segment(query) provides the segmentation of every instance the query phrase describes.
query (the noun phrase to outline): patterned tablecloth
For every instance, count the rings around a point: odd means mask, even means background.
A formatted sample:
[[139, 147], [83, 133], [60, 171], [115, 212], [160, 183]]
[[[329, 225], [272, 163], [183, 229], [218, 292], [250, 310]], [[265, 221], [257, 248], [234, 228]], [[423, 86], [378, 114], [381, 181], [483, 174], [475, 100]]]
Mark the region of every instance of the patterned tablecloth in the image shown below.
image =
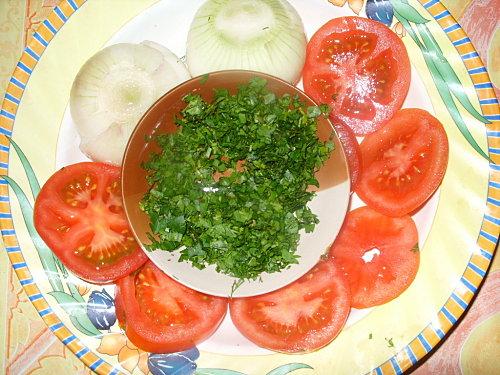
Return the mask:
[[[5, 252], [0, 250], [0, 373], [13, 374], [85, 374], [92, 373], [48, 329], [28, 299], [10, 265]], [[500, 284], [500, 262], [498, 253], [491, 266], [489, 273], [477, 298], [466, 315], [445, 341], [418, 367], [412, 371], [416, 374], [472, 374], [477, 375], [500, 374]], [[57, 3], [59, 0], [0, 0], [0, 98], [2, 98], [5, 87], [16, 63], [29, 37]], [[498, 97], [500, 84], [500, 37], [499, 18], [500, 0], [441, 0], [462, 26], [472, 41], [488, 69]]]

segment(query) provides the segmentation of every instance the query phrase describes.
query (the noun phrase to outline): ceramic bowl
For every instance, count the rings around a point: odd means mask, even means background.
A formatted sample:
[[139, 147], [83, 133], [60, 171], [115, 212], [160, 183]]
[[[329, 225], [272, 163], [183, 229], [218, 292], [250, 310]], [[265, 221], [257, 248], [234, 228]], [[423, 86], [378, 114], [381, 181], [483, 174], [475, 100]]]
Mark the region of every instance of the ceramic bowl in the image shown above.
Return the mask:
[[[345, 156], [332, 124], [326, 118], [319, 118], [318, 131], [320, 139], [325, 139], [333, 133], [335, 148], [329, 159], [318, 172], [317, 176], [320, 186], [315, 197], [307, 204], [320, 220], [313, 232], [309, 233], [302, 232], [297, 252], [300, 257], [299, 263], [279, 272], [270, 274], [264, 273], [257, 281], [246, 281], [233, 291], [233, 286], [237, 279], [215, 271], [215, 266], [209, 266], [202, 270], [195, 268], [188, 262], [179, 262], [179, 251], [168, 252], [159, 250], [145, 251], [150, 259], [167, 274], [187, 286], [210, 295], [227, 296], [231, 295], [241, 297], [261, 294], [278, 289], [294, 281], [311, 269], [328, 249], [338, 233], [348, 208], [350, 192], [349, 174]], [[150, 230], [149, 225], [149, 218], [139, 207], [139, 203], [149, 188], [146, 178], [146, 171], [141, 167], [142, 163], [148, 160], [151, 153], [158, 152], [159, 148], [154, 141], [145, 141], [156, 135], [175, 131], [174, 117], [185, 107], [184, 96], [189, 93], [195, 92], [210, 102], [215, 88], [224, 88], [235, 94], [239, 85], [246, 83], [252, 78], [257, 76], [266, 79], [268, 89], [278, 96], [285, 94], [298, 95], [306, 105], [316, 105], [311, 99], [296, 87], [270, 75], [250, 71], [232, 70], [211, 73], [207, 76], [197, 77], [185, 82], [168, 92], [152, 105], [139, 122], [132, 134], [125, 152], [122, 167], [122, 191], [125, 210], [134, 235], [143, 248], [150, 243], [147, 234]]]

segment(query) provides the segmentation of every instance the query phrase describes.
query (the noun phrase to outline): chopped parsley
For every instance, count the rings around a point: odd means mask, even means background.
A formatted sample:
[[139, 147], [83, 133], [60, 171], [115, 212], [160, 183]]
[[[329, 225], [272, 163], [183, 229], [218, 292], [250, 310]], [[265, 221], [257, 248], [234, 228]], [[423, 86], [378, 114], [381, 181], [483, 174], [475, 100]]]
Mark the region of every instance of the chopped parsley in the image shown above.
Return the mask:
[[142, 199], [140, 208], [150, 216], [150, 248], [168, 251], [180, 251], [180, 261], [188, 261], [201, 270], [208, 265], [215, 265], [217, 271], [240, 279], [257, 279], [262, 272], [274, 273], [298, 262], [297, 248], [301, 230], [312, 232], [319, 221], [306, 205], [315, 196], [307, 187], [319, 185], [314, 174], [328, 158], [334, 146], [331, 140], [322, 143], [317, 137], [317, 117], [327, 114], [327, 107], [308, 107], [296, 97], [285, 95], [278, 97], [266, 88], [267, 80], [256, 78], [241, 87], [234, 96], [225, 89], [216, 89], [212, 102], [207, 102], [193, 92], [184, 98], [186, 105], [176, 120], [177, 133], [158, 135], [155, 139], [162, 151], [151, 156], [144, 166], [148, 173], [149, 192]]
[[395, 346], [393, 342], [393, 339], [391, 338], [385, 338], [386, 342], [387, 342], [387, 346], [390, 348], [394, 348]]

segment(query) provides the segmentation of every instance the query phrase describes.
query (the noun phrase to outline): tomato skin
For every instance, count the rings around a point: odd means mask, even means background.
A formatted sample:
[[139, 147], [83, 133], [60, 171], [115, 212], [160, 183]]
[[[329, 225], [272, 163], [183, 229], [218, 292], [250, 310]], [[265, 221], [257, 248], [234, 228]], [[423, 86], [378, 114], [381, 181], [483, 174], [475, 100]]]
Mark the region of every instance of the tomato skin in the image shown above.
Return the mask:
[[[118, 280], [116, 286], [115, 305], [120, 326], [124, 329], [129, 340], [140, 349], [153, 353], [170, 353], [189, 349], [203, 341], [213, 334], [222, 321], [227, 311], [227, 298], [210, 296], [191, 289], [177, 282], [165, 274], [151, 262], [147, 262], [143, 267], [134, 273]], [[180, 309], [182, 317], [175, 314], [175, 309]]]
[[[416, 226], [410, 216], [394, 218], [383, 215], [365, 206], [356, 209], [348, 213], [343, 226], [329, 252], [329, 256], [344, 274], [349, 283], [352, 297], [352, 307], [360, 309], [383, 304], [388, 302], [400, 295], [413, 282], [419, 267], [418, 234]], [[362, 256], [371, 251], [377, 252], [371, 261], [365, 262]]]
[[365, 137], [360, 146], [363, 166], [363, 171], [356, 191], [360, 198], [369, 206], [383, 214], [396, 217], [405, 215], [413, 212], [425, 203], [438, 188], [444, 176], [447, 166], [449, 149], [447, 135], [441, 123], [429, 113], [420, 109], [402, 109], [393, 117], [385, 127]]
[[334, 18], [323, 25], [312, 37], [307, 45], [306, 60], [303, 70], [304, 91], [318, 103], [330, 105], [332, 115], [342, 120], [358, 135], [366, 135], [383, 126], [402, 105], [410, 86], [411, 69], [407, 51], [402, 41], [391, 29], [379, 22], [355, 16]]
[[[37, 231], [46, 244], [63, 263], [70, 270], [77, 276], [89, 282], [100, 284], [109, 283], [134, 271], [147, 261], [147, 257], [133, 238], [123, 210], [119, 188], [120, 168], [103, 163], [83, 162], [64, 167], [55, 173], [47, 180], [37, 197], [34, 208], [34, 224]], [[78, 248], [87, 242], [94, 243], [89, 238], [107, 238], [108, 234], [115, 237], [111, 258], [100, 261], [92, 256], [93, 261], [87, 260], [84, 254], [77, 254]], [[88, 248], [86, 254], [100, 254], [108, 249]], [[86, 187], [85, 177], [90, 178]], [[96, 235], [96, 231], [100, 231], [101, 237]]]
[[332, 116], [331, 121], [336, 131], [345, 153], [348, 165], [351, 183], [351, 191], [354, 191], [357, 185], [361, 172], [362, 164], [360, 148], [355, 135], [351, 128], [350, 128], [341, 120]]
[[302, 353], [314, 351], [328, 344], [336, 337], [343, 327], [350, 311], [350, 300], [349, 289], [346, 281], [332, 262], [328, 260], [321, 260], [313, 269], [296, 281], [276, 291], [254, 297], [234, 298], [230, 301], [230, 312], [233, 323], [240, 332], [250, 340], [259, 346], [272, 350], [287, 353]]

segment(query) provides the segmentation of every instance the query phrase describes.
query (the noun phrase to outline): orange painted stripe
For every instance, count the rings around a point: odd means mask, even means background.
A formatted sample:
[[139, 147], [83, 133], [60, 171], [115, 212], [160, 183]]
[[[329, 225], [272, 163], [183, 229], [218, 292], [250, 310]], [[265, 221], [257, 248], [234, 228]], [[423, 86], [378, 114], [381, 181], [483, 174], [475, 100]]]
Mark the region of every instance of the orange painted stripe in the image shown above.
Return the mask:
[[[10, 113], [15, 115], [17, 111], [18, 105], [10, 101], [6, 100], [4, 100], [3, 105], [3, 109], [9, 112]], [[9, 119], [7, 120], [11, 121], [13, 120]]]
[[16, 236], [3, 236], [3, 242], [6, 247], [9, 247], [18, 246], [18, 242], [15, 237]]
[[409, 346], [417, 359], [419, 359], [423, 357], [426, 353], [425, 349], [421, 343], [418, 339], [414, 339], [408, 346]]
[[[478, 94], [479, 99], [483, 100], [484, 99], [496, 98], [494, 90], [490, 88], [487, 88], [483, 89], [476, 89], [476, 93]], [[474, 83], [474, 78], [473, 81]]]
[[10, 219], [4, 218], [0, 218], [0, 226], [2, 229], [6, 229], [6, 230], [10, 229], [14, 229], [12, 224], [12, 220]]
[[40, 43], [36, 42], [37, 43], [29, 43], [29, 47], [38, 55], [41, 56], [45, 49]]
[[51, 326], [58, 323], [60, 321], [58, 317], [54, 313], [50, 313], [46, 315], [43, 318], [45, 322], [48, 326]]
[[[456, 40], [460, 39], [465, 36], [465, 33], [460, 29], [459, 29], [452, 31], [445, 34], [452, 40]], [[453, 25], [457, 22], [455, 20], [451, 19], [445, 23], [448, 24], [442, 28], [445, 28]]]
[[[498, 113], [498, 111], [497, 104], [489, 104], [491, 105], [485, 104], [487, 105], [482, 105], [481, 108], [484, 115], [492, 115]], [[488, 124], [485, 126], [489, 126], [491, 128], [496, 125], [492, 124]], [[494, 136], [490, 139], [495, 140]]]
[[32, 56], [27, 53], [23, 53], [21, 56], [20, 61], [24, 63], [26, 66], [32, 70], [35, 66], [37, 62]]
[[12, 263], [19, 263], [24, 262], [24, 258], [20, 252], [11, 252], [7, 254], [9, 254], [9, 257]]
[[495, 248], [495, 244], [494, 244], [490, 241], [482, 236], [479, 236], [477, 241], [478, 245], [482, 248], [490, 251], [491, 253]]
[[24, 268], [19, 268], [16, 270], [16, 274], [17, 274], [19, 280], [23, 280], [31, 278], [30, 273], [27, 267], [22, 267]]
[[[6, 127], [5, 125], [11, 122], [10, 121], [8, 118], [7, 118], [3, 116], [0, 116], [0, 126], [5, 127]], [[0, 138], [5, 138], [4, 136], [0, 136]]]
[[40, 291], [37, 285], [35, 284], [29, 284], [25, 286], [24, 285], [24, 289], [26, 293], [28, 296], [40, 293]]
[[64, 24], [62, 20], [54, 13], [47, 18], [56, 30], [60, 30], [60, 29]]
[[379, 366], [379, 367], [384, 375], [393, 374], [395, 375], [396, 374], [394, 369], [391, 363], [390, 362], [386, 362]]
[[482, 230], [487, 233], [493, 236], [497, 236], [498, 234], [498, 226], [490, 221], [484, 220], [482, 227]]
[[[443, 332], [447, 332], [452, 326], [451, 322], [450, 322], [442, 312], [437, 313], [437, 322], [434, 327], [437, 328], [441, 329]], [[454, 305], [448, 303], [444, 305], [453, 315], [457, 316], [455, 313], [456, 309]], [[461, 311], [460, 311], [459, 315], [463, 312]]]
[[[464, 311], [465, 310], [452, 299], [450, 297], [446, 304], [445, 302], [444, 308], [456, 318], [458, 319]], [[443, 314], [443, 318], [447, 319], [445, 314], [440, 311], [438, 314], [439, 315]], [[449, 327], [447, 327], [445, 332], [452, 326], [452, 323], [450, 323]]]
[[58, 7], [66, 17], [67, 18], [69, 18], [74, 12], [73, 8], [70, 6], [68, 2], [62, 1], [61, 2]]
[[464, 278], [476, 287], [478, 287], [480, 284], [482, 280], [482, 277], [480, 276], [470, 268], [466, 268], [466, 269], [463, 275]]
[[68, 344], [67, 346], [71, 351], [75, 353], [82, 349], [83, 347], [81, 343], [80, 344], [78, 340], [75, 340]]
[[9, 83], [6, 91], [7, 92], [16, 98], [20, 100], [22, 96], [23, 92], [24, 91], [20, 88], [11, 83]]
[[21, 82], [26, 85], [27, 81], [28, 81], [29, 77], [28, 73], [27, 73], [22, 70], [18, 68], [17, 67], [14, 71], [13, 76], [14, 77]]
[[44, 310], [45, 309], [49, 307], [49, 306], [47, 303], [44, 299], [45, 298], [42, 298], [32, 301], [32, 303], [38, 311]]
[[467, 54], [465, 53], [471, 52], [470, 46], [467, 44], [463, 44], [455, 47], [460, 55]]
[[487, 271], [489, 266], [490, 262], [481, 255], [476, 254], [472, 256], [471, 261], [474, 265], [478, 267], [485, 272]]
[[432, 347], [434, 347], [439, 341], [440, 340], [436, 333], [431, 329], [432, 328], [427, 327], [422, 331], [422, 335], [427, 341], [430, 345]]
[[53, 35], [50, 29], [42, 23], [38, 28], [37, 31], [44, 40], [49, 44], [53, 37]]
[[[4, 136], [0, 136], [0, 145], [5, 146], [9, 146], [10, 144], [9, 140]], [[0, 193], [3, 193], [7, 190], [2, 190], [2, 188], [4, 188], [1, 184], [0, 186]], [[0, 151], [0, 153], [7, 153], [4, 151]], [[1, 116], [0, 119], [2, 118]]]
[[[440, 7], [442, 7], [441, 3], [438, 3], [434, 4], [430, 7], [425, 9], [433, 15], [440, 13], [440, 12], [442, 8]], [[420, 0], [419, 1], [422, 5], [426, 3], [429, 0], [424, 1]]]
[[[474, 59], [470, 59], [463, 61], [467, 70], [483, 67], [484, 65], [481, 59], [475, 58]], [[475, 80], [475, 76], [481, 76], [479, 75], [484, 74], [486, 73], [482, 73], [480, 74], [476, 74], [470, 75], [471, 78], [474, 83]], [[465, 51], [465, 53], [469, 53], [474, 52], [473, 48], [468, 50], [469, 51]]]

